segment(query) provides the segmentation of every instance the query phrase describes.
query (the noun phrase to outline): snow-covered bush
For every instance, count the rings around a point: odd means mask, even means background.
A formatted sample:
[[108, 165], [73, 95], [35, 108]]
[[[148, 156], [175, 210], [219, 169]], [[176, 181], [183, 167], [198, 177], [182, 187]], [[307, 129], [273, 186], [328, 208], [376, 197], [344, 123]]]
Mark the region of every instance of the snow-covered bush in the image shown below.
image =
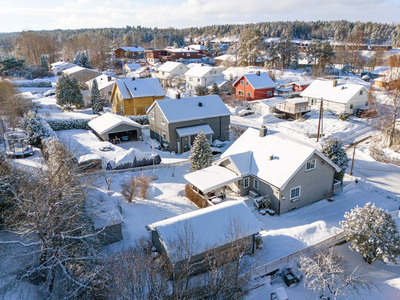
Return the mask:
[[77, 129], [90, 130], [90, 126], [89, 128], [88, 123], [91, 119], [46, 119], [47, 122], [54, 131], [68, 130], [73, 129]]
[[335, 179], [342, 181], [345, 173], [346, 167], [348, 166], [348, 162], [349, 160], [345, 151], [342, 146], [342, 142], [340, 139], [336, 138], [331, 138], [327, 139], [323, 146], [322, 153], [327, 157], [334, 163], [339, 166], [342, 170], [339, 172], [335, 174]]
[[41, 147], [43, 138], [54, 137], [56, 136], [54, 132], [46, 121], [41, 118], [36, 112], [37, 111], [33, 111], [33, 110], [24, 115], [24, 119], [23, 128], [29, 136], [30, 144], [37, 147]]
[[134, 115], [130, 116], [127, 116], [127, 117], [136, 122], [142, 125], [148, 124], [148, 116], [146, 115], [139, 115], [135, 116]]
[[369, 264], [377, 260], [387, 263], [396, 263], [396, 259], [400, 257], [400, 238], [398, 229], [396, 223], [390, 214], [381, 208], [377, 208], [374, 204], [368, 203], [363, 207], [357, 207], [348, 212], [345, 213], [345, 218], [348, 220], [340, 222], [340, 224], [345, 232], [347, 241], [351, 242], [350, 249], [358, 252], [362, 255], [364, 260]]
[[203, 131], [200, 131], [196, 137], [193, 144], [191, 151], [192, 152], [189, 157], [191, 164], [190, 171], [195, 171], [200, 170], [209, 166], [214, 162], [214, 157], [213, 157], [211, 148], [209, 144], [206, 136]]
[[52, 87], [52, 84], [50, 80], [44, 79], [37, 79], [33, 80], [23, 80], [11, 81], [11, 82], [14, 86], [21, 87]]

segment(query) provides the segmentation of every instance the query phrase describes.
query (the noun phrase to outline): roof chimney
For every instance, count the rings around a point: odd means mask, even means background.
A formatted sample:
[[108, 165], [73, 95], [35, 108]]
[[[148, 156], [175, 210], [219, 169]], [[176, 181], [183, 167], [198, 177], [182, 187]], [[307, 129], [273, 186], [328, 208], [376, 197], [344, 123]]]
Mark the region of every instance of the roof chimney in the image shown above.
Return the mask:
[[261, 125], [261, 126], [259, 134], [260, 137], [264, 137], [267, 133], [267, 129], [265, 125]]
[[108, 83], [109, 82], [111, 81], [111, 76], [107, 76]]
[[176, 99], [180, 99], [181, 97], [180, 93], [177, 93], [176, 95]]
[[273, 160], [274, 159], [274, 155], [272, 153], [269, 157], [269, 160]]
[[198, 105], [200, 107], [204, 106], [203, 105], [202, 102], [199, 102]]
[[256, 75], [259, 76], [260, 76], [260, 71], [256, 71]]
[[132, 77], [132, 81], [135, 81], [135, 77]]
[[335, 87], [337, 86], [337, 80], [333, 80], [333, 85], [332, 83], [333, 87]]

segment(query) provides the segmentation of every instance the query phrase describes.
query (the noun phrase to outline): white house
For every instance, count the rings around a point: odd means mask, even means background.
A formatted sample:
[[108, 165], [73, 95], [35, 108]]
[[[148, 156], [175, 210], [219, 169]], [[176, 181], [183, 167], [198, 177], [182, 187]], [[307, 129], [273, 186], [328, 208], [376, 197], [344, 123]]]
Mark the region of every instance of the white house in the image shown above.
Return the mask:
[[299, 95], [308, 100], [308, 104], [315, 107], [319, 106], [322, 98], [323, 100], [323, 108], [327, 110], [332, 111], [339, 114], [340, 113], [354, 114], [358, 108], [368, 106], [368, 91], [366, 87], [358, 84], [342, 83], [338, 83], [337, 80], [315, 80]]
[[128, 73], [136, 71], [141, 68], [143, 67], [140, 64], [136, 63], [125, 63], [123, 67], [123, 69], [125, 74]]
[[271, 97], [273, 98], [263, 99], [257, 100], [249, 102], [249, 105], [252, 110], [256, 113], [262, 116], [264, 116], [268, 114], [271, 114], [275, 112], [275, 105], [283, 103], [285, 100], [285, 98], [279, 97]]
[[74, 67], [78, 66], [77, 65], [69, 62], [63, 61], [62, 60], [51, 64], [51, 69], [56, 75], [64, 70]]
[[158, 73], [156, 73], [156, 77], [160, 80], [161, 83], [165, 85], [165, 84], [172, 85], [172, 81], [173, 79], [178, 77], [182, 77], [182, 81], [184, 81], [184, 76], [183, 76], [189, 69], [187, 66], [182, 63], [178, 62], [174, 62], [170, 61], [165, 63], [158, 68]]
[[200, 66], [195, 66], [185, 73], [186, 87], [187, 90], [194, 90], [196, 86], [200, 85], [206, 87], [210, 85], [214, 82], [220, 84], [225, 81], [224, 76], [220, 70], [214, 67], [208, 66], [198, 65]]
[[93, 84], [93, 81], [96, 80], [98, 85], [98, 87], [100, 94], [102, 100], [109, 102], [111, 98], [111, 94], [112, 92], [113, 86], [116, 80], [114, 77], [106, 75], [104, 75], [104, 74], [97, 77], [86, 82], [89, 88], [90, 92]]

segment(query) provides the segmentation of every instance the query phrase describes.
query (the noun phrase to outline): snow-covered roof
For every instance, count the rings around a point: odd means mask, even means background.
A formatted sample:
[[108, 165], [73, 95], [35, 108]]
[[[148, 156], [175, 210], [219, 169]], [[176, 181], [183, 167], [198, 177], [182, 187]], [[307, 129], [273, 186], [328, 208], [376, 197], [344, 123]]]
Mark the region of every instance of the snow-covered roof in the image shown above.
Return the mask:
[[224, 186], [237, 181], [241, 179], [241, 176], [226, 168], [216, 165], [214, 165], [209, 167], [190, 173], [184, 175], [183, 177], [189, 182], [198, 188], [204, 193], [207, 193]]
[[290, 98], [286, 99], [286, 102], [295, 103], [293, 104], [300, 103], [308, 103], [308, 100], [300, 97], [296, 97], [294, 98]]
[[169, 52], [180, 53], [197, 53], [197, 51], [196, 50], [192, 50], [185, 48], [166, 48], [165, 50]]
[[77, 66], [78, 65], [69, 62], [63, 61], [57, 61], [59, 62], [52, 63], [51, 66], [52, 69], [56, 68], [60, 68], [61, 67], [65, 69], [70, 68]]
[[74, 67], [63, 70], [62, 73], [64, 73], [70, 75], [80, 72], [84, 71], [89, 72], [98, 73], [99, 75], [102, 73], [95, 70], [81, 67], [82, 66], [74, 66]]
[[[179, 262], [184, 258], [174, 252], [173, 244], [179, 236], [184, 233], [185, 229], [192, 230], [195, 237], [193, 244], [193, 251], [192, 256], [203, 253], [209, 249], [214, 247], [218, 247], [226, 244], [232, 241], [232, 238], [241, 239], [256, 234], [262, 230], [260, 224], [253, 214], [243, 201], [227, 201], [217, 205], [205, 208], [154, 223], [146, 226], [149, 230], [157, 231], [168, 255], [172, 262]], [[233, 237], [228, 235], [231, 223], [237, 221], [241, 223], [240, 227], [242, 231], [238, 237]]]
[[231, 115], [229, 110], [218, 95], [208, 95], [206, 96], [194, 97], [190, 98], [172, 99], [156, 100], [153, 104], [148, 110], [149, 112], [153, 107], [154, 105], [158, 105], [160, 109], [169, 123], [174, 123], [192, 120], [202, 119], [215, 117], [226, 116]]
[[313, 82], [311, 81], [307, 81], [303, 82], [293, 82], [289, 84], [293, 85], [294, 83], [294, 85], [303, 86], [309, 85]]
[[101, 157], [97, 154], [88, 154], [84, 155], [78, 157], [78, 162], [79, 164], [87, 161], [100, 160], [101, 160]]
[[201, 51], [205, 50], [205, 46], [203, 45], [189, 45], [188, 47], [193, 50]]
[[101, 90], [109, 86], [114, 84], [116, 79], [115, 78], [110, 76], [111, 81], [107, 80], [109, 79], [109, 76], [103, 74], [99, 76], [86, 82], [88, 84], [89, 88], [91, 88], [94, 80], [96, 80], [98, 85], [98, 89]]
[[116, 50], [120, 49], [124, 49], [122, 50], [128, 51], [128, 50], [132, 52], [144, 52], [145, 50], [144, 48], [140, 47], [120, 47]]
[[208, 124], [201, 124], [203, 125], [199, 125], [181, 128], [177, 128], [176, 131], [180, 137], [184, 137], [189, 136], [196, 135], [201, 131], [203, 131], [205, 135], [210, 134], [214, 134], [214, 132]]
[[99, 230], [113, 225], [120, 224], [124, 222], [123, 218], [120, 212], [116, 209], [110, 211], [98, 213], [99, 214], [93, 213], [91, 214], [93, 221], [94, 228], [95, 230]]
[[126, 153], [125, 153], [115, 158], [115, 164], [116, 166], [123, 165], [126, 163], [130, 163], [134, 162], [135, 158], [138, 161], [142, 160], [145, 156], [144, 153], [139, 150], [139, 149], [131, 147]]
[[275, 107], [275, 104], [283, 103], [285, 100], [284, 98], [278, 97], [271, 97], [273, 98], [263, 99], [252, 101], [251, 100], [250, 105], [258, 105], [270, 107]]
[[229, 54], [223, 54], [225, 55], [221, 55], [214, 58], [214, 60], [229, 61], [236, 62], [237, 60], [237, 55]]
[[137, 123], [130, 119], [130, 118], [114, 114], [108, 112], [88, 122], [88, 125], [95, 131], [99, 134], [101, 135], [105, 133], [122, 124], [124, 124], [136, 127], [142, 127], [141, 125]]
[[137, 70], [143, 67], [139, 64], [135, 63], [126, 63], [125, 66], [129, 68], [131, 70]]
[[[276, 87], [276, 83], [269, 77], [267, 73], [263, 72], [257, 72], [259, 73], [245, 74], [243, 75], [255, 90], [260, 89], [270, 88], [274, 88]], [[233, 84], [235, 84], [242, 78], [240, 78]]]
[[342, 103], [346, 103], [355, 95], [362, 89], [366, 89], [363, 85], [346, 83], [338, 83], [335, 87], [333, 81], [329, 80], [314, 80], [300, 95], [303, 97], [308, 97], [326, 100], [336, 102]]
[[158, 79], [156, 78], [145, 78], [147, 79], [125, 80], [117, 80], [116, 83], [119, 89], [123, 99], [130, 99], [140, 97], [149, 97], [151, 96], [156, 97], [161, 96], [165, 96], [165, 93]]
[[166, 62], [158, 68], [158, 71], [171, 72], [176, 68], [180, 66], [183, 66], [187, 71], [188, 69], [188, 67], [187, 67], [183, 64], [179, 62]]
[[[242, 176], [253, 175], [279, 188], [284, 189], [286, 185], [289, 181], [306, 162], [315, 154], [332, 166], [338, 173], [341, 169], [333, 163], [320, 152], [314, 148], [272, 135], [267, 134], [265, 137], [259, 137], [259, 130], [250, 128], [238, 138], [221, 156], [221, 159], [216, 164], [220, 163], [228, 158], [232, 161]], [[271, 155], [275, 156], [272, 160], [268, 159]]]
[[[209, 66], [205, 66], [197, 65], [199, 66], [195, 66], [189, 70], [185, 73], [185, 76], [200, 77], [202, 77], [206, 75], [209, 71], [214, 70], [218, 73], [219, 73], [219, 70], [213, 67]], [[222, 73], [221, 76], [223, 76]]]

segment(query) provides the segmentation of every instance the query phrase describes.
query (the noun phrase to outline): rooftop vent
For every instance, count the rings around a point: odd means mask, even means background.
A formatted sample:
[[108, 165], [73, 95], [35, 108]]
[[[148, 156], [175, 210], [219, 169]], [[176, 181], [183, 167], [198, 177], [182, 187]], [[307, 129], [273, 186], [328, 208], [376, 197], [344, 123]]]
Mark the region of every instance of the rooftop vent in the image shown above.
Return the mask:
[[134, 90], [137, 90], [136, 86], [135, 88], [134, 86]]
[[204, 106], [203, 105], [202, 102], [199, 102], [198, 105], [200, 107]]
[[177, 93], [176, 95], [176, 99], [180, 99], [181, 97], [180, 93]]
[[274, 159], [274, 155], [272, 153], [269, 157], [269, 160], [273, 160]]
[[132, 81], [136, 80], [135, 79], [135, 77], [132, 77]]
[[261, 126], [259, 134], [260, 137], [264, 137], [267, 133], [267, 129], [265, 125], [261, 125]]
[[109, 82], [111, 81], [111, 76], [107, 76], [108, 83]]
[[256, 71], [256, 75], [259, 76], [260, 76], [260, 71]]

